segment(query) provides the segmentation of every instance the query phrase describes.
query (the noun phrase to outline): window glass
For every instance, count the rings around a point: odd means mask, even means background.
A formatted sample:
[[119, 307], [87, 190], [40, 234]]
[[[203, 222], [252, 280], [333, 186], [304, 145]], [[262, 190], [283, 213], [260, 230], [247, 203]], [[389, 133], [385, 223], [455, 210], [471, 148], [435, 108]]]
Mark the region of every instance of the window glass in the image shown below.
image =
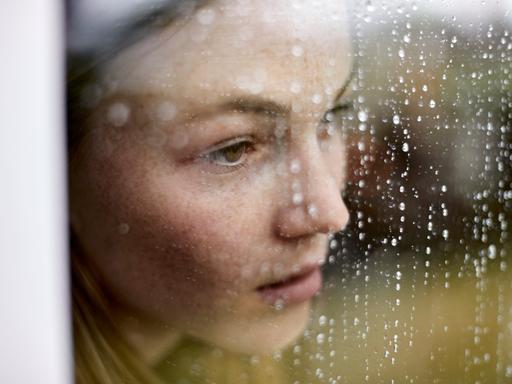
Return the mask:
[[512, 189], [511, 2], [413, 1], [244, 1], [240, 0], [144, 2], [68, 2], [68, 154], [76, 382], [283, 383], [506, 383], [512, 379], [512, 282], [510, 269]]

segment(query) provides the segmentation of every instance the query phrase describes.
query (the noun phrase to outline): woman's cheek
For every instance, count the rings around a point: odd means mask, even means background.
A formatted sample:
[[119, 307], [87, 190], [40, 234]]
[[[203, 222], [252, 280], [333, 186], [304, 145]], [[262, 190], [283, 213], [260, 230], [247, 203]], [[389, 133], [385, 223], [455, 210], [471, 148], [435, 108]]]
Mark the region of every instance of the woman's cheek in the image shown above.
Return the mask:
[[253, 221], [258, 214], [248, 201], [231, 196], [226, 197], [219, 194], [204, 196], [185, 192], [181, 195], [174, 198], [168, 194], [166, 200], [154, 207], [155, 217], [149, 220], [158, 225], [147, 229], [148, 239], [153, 234], [158, 234], [159, 239], [155, 239], [170, 257], [169, 264], [178, 263], [181, 270], [189, 274], [191, 282], [205, 283], [212, 289], [235, 285], [240, 279], [240, 272], [245, 264], [257, 261], [252, 258], [256, 244], [251, 244], [256, 240], [260, 241], [262, 236], [258, 232], [263, 230], [264, 224], [260, 222], [257, 226]]
[[329, 145], [328, 149], [325, 153], [325, 160], [332, 176], [336, 181], [337, 185], [339, 186], [340, 190], [344, 188], [345, 179], [346, 177], [346, 146], [343, 139], [338, 137], [334, 137]]
[[[228, 291], [237, 293], [254, 285], [253, 278], [244, 278], [246, 271], [255, 271], [265, 262], [266, 248], [271, 246], [271, 223], [272, 209], [269, 202], [275, 200], [276, 186], [275, 167], [267, 167], [258, 171], [249, 169], [228, 175], [206, 175], [188, 168], [172, 168], [161, 161], [146, 167], [140, 167], [142, 160], [133, 163], [130, 174], [126, 174], [126, 158], [119, 170], [125, 176], [110, 179], [111, 189], [117, 192], [109, 196], [114, 199], [112, 207], [130, 230], [127, 234], [119, 234], [116, 228], [112, 228], [111, 244], [117, 244], [120, 265], [127, 265], [126, 254], [131, 254], [131, 267], [124, 271], [135, 280], [125, 282], [129, 287], [138, 281], [137, 290], [155, 290], [186, 304], [187, 298], [202, 301], [207, 305], [213, 300], [228, 300]], [[129, 180], [143, 180], [143, 183], [133, 183]], [[145, 277], [140, 276], [139, 270], [144, 270]]]

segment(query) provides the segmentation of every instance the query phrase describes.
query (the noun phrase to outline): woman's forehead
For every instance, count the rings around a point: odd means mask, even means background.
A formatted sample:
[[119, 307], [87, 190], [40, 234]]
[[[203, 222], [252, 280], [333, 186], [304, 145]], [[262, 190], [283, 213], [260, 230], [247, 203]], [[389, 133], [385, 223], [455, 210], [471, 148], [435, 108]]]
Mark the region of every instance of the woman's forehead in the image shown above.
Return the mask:
[[256, 1], [224, 1], [209, 2], [207, 6], [196, 11], [192, 17], [165, 28], [129, 47], [112, 60], [105, 70], [109, 78], [113, 79], [122, 90], [131, 93], [161, 91], [168, 88], [185, 96], [191, 82], [198, 80], [207, 88], [208, 84], [218, 89], [220, 84], [237, 87], [246, 85], [251, 89], [251, 84], [268, 82], [280, 89], [279, 79], [286, 79], [285, 89], [289, 90], [289, 77], [303, 78], [307, 71], [322, 69], [326, 73], [313, 73], [321, 82], [331, 82], [330, 73], [339, 78], [345, 75], [350, 65], [350, 40], [342, 2], [337, 1], [311, 2], [282, 1], [274, 3], [266, 0]]
[[[223, 0], [212, 3], [210, 9], [219, 14], [224, 23], [238, 25], [250, 25], [262, 32], [268, 28], [278, 33], [296, 38], [310, 39], [316, 36], [325, 36], [326, 32], [335, 33], [343, 30], [347, 19], [346, 11], [343, 0], [305, 1], [290, 0], [274, 1], [268, 0], [244, 1]], [[196, 17], [200, 18], [200, 11]]]

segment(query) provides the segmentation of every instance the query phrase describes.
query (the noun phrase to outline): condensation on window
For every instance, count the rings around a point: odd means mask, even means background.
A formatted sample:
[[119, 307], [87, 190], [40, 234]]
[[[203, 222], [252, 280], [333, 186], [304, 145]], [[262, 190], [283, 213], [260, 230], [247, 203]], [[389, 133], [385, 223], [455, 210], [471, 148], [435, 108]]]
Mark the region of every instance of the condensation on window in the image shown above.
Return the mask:
[[357, 10], [356, 35], [357, 78], [355, 96], [357, 107], [351, 121], [349, 183], [346, 195], [352, 220], [348, 231], [331, 241], [332, 256], [328, 268], [329, 294], [322, 300], [315, 326], [305, 338], [314, 351], [307, 357], [319, 364], [310, 376], [320, 383], [504, 383], [512, 381], [512, 297], [510, 224], [512, 217], [512, 89], [511, 85], [512, 31], [512, 4], [506, 2], [412, 1], [367, 1]]
[[[481, 383], [512, 383], [512, 5], [511, 1], [391, 0], [348, 2], [342, 12], [330, 3], [287, 1], [274, 8], [247, 1], [212, 1], [166, 9], [164, 0], [147, 9], [140, 4], [117, 17], [105, 12], [92, 30], [80, 16], [70, 46], [74, 84], [68, 96], [70, 143], [70, 202], [74, 272], [75, 354], [79, 374], [105, 380], [142, 378], [181, 383]], [[327, 241], [321, 293], [305, 292], [317, 283], [319, 237]], [[350, 44], [330, 30], [332, 23], [345, 23]], [[324, 203], [339, 198], [339, 188], [349, 212], [344, 221], [344, 204], [333, 208]], [[139, 12], [152, 20], [149, 26], [128, 21]], [[345, 145], [337, 147], [334, 122], [340, 122]], [[323, 174], [316, 156], [323, 156], [334, 171]], [[325, 29], [316, 24], [332, 6]], [[311, 137], [319, 143], [318, 154], [309, 143]], [[301, 255], [292, 263], [290, 249]], [[178, 29], [165, 29], [177, 19]], [[300, 306], [312, 297], [313, 307]], [[333, 97], [341, 85], [341, 100]], [[333, 43], [339, 37], [341, 54]], [[285, 45], [279, 38], [290, 33]], [[279, 31], [268, 40], [271, 28]], [[310, 283], [297, 288], [302, 278]]]

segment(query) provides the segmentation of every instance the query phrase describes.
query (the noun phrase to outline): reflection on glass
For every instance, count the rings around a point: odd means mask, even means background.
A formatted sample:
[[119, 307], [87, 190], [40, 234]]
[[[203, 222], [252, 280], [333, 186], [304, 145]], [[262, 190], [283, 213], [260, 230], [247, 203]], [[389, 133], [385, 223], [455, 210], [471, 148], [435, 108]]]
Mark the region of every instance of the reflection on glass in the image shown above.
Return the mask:
[[325, 261], [328, 236], [344, 228], [349, 216], [340, 193], [345, 181], [342, 123], [352, 65], [350, 41], [342, 7], [336, 1], [310, 5], [287, 2], [278, 5], [265, 1], [256, 3], [220, 1], [190, 6], [186, 3], [164, 6], [134, 24], [131, 36], [113, 36], [109, 51], [84, 42], [70, 63], [70, 104], [70, 203], [75, 299], [77, 374], [94, 377], [153, 375], [151, 367], [159, 363], [187, 337], [241, 354], [264, 354], [282, 349], [300, 336], [308, 322], [311, 301], [322, 285], [320, 267]]
[[146, 4], [71, 4], [69, 20], [68, 97], [70, 210], [76, 374], [79, 383], [205, 383], [506, 383], [512, 379], [512, 285], [510, 275], [512, 180], [511, 19], [505, 6], [479, 3], [475, 14], [451, 7], [434, 14], [422, 3], [385, 1], [356, 4], [337, 1], [157, 1]]

